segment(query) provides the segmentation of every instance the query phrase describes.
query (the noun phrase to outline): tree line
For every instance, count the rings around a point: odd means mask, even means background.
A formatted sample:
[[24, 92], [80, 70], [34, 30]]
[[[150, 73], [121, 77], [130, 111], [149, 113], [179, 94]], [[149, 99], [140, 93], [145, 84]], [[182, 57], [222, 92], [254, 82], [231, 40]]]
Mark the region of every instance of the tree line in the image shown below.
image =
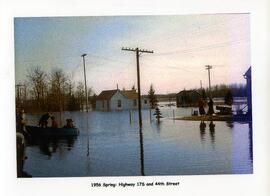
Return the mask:
[[[229, 93], [234, 97], [246, 97], [247, 95], [246, 85], [244, 84], [231, 84], [227, 85], [225, 84], [221, 84], [219, 85], [215, 85], [211, 87], [212, 98], [213, 97], [217, 97], [215, 98], [224, 97]], [[199, 92], [205, 99], [205, 97], [209, 97], [209, 88], [204, 89], [198, 88], [194, 88], [196, 89], [191, 89]]]
[[[53, 112], [62, 111], [77, 111], [86, 109], [86, 100], [84, 82], [73, 82], [70, 76], [69, 76], [60, 69], [55, 69], [49, 73], [45, 71], [40, 67], [35, 67], [34, 69], [28, 70], [26, 80], [24, 85], [17, 85], [16, 100], [16, 104], [17, 108], [22, 108], [28, 112], [40, 112], [49, 111]], [[211, 90], [212, 94], [212, 97], [223, 97], [228, 96], [239, 97], [243, 97], [247, 96], [246, 85], [242, 84], [231, 84], [229, 85], [223, 84], [212, 86]], [[157, 107], [158, 98], [162, 95], [156, 95], [154, 88], [152, 83], [150, 89], [147, 96], [149, 100], [151, 109]], [[91, 87], [87, 89], [88, 99], [92, 109], [95, 109], [96, 95], [93, 91]], [[203, 98], [209, 97], [209, 89], [194, 88], [194, 90], [200, 93]], [[163, 95], [161, 96], [171, 98], [176, 95], [174, 94]], [[131, 88], [135, 91], [135, 85]]]
[[[34, 69], [28, 70], [26, 80], [24, 85], [17, 85], [16, 102], [16, 106], [22, 108], [28, 112], [36, 112], [49, 111], [53, 112], [60, 111], [73, 111], [84, 110], [86, 106], [86, 101], [84, 82], [73, 82], [70, 76], [69, 76], [60, 69], [55, 69], [49, 74], [40, 67], [35, 67]], [[88, 98], [93, 108], [95, 105], [95, 100], [96, 96], [93, 91], [91, 87], [87, 89], [88, 94]]]
[[[211, 91], [212, 97], [215, 98], [224, 98], [225, 102], [231, 102], [229, 101], [235, 97], [245, 97], [247, 96], [247, 92], [246, 85], [244, 84], [228, 84], [230, 85], [223, 84], [219, 84], [221, 85], [216, 85], [212, 86]], [[155, 90], [154, 89], [153, 84], [151, 84], [150, 89], [147, 96], [143, 96], [149, 98], [151, 108], [155, 108], [157, 105], [158, 100], [165, 100], [167, 101], [171, 99], [176, 97], [176, 94], [179, 92], [174, 93], [164, 94], [155, 94]], [[198, 92], [203, 99], [207, 99], [210, 95], [209, 88], [192, 88], [194, 89], [189, 89]]]

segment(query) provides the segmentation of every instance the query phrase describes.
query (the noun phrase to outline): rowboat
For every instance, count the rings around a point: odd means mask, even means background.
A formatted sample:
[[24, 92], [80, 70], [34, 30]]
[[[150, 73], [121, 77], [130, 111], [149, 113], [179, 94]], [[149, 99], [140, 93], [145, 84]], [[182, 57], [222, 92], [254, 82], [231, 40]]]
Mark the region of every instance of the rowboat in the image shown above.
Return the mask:
[[49, 127], [45, 128], [34, 126], [25, 126], [26, 131], [32, 136], [43, 137], [63, 137], [68, 136], [66, 137], [73, 136], [78, 136], [79, 132], [80, 131], [76, 128], [55, 128]]

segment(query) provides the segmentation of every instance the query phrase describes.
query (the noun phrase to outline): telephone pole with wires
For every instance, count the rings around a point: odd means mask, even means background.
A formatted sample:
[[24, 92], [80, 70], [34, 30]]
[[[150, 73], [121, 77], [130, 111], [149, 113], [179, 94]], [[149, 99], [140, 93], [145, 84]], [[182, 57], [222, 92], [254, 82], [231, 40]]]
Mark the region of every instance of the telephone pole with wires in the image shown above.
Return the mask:
[[[87, 120], [86, 118], [87, 124], [87, 156], [89, 156], [90, 152], [89, 136], [88, 119], [88, 93], [87, 88], [86, 77], [85, 62], [85, 56], [88, 54], [82, 54], [81, 57], [83, 58], [84, 74], [85, 88], [86, 104]], [[89, 168], [89, 166], [88, 164], [87, 168]], [[88, 163], [89, 165], [89, 161]]]
[[141, 129], [142, 125], [142, 121], [141, 106], [141, 99], [140, 82], [140, 74], [139, 59], [140, 53], [154, 53], [153, 51], [147, 50], [136, 48], [130, 48], [122, 47], [122, 50], [135, 52], [136, 54], [137, 70], [137, 78], [138, 98], [138, 102], [139, 118], [139, 125]]
[[209, 65], [204, 66], [206, 67], [206, 70], [208, 70], [208, 74], [209, 86], [209, 96], [212, 100], [211, 84], [210, 75], [210, 69], [212, 69], [212, 67], [213, 66]]

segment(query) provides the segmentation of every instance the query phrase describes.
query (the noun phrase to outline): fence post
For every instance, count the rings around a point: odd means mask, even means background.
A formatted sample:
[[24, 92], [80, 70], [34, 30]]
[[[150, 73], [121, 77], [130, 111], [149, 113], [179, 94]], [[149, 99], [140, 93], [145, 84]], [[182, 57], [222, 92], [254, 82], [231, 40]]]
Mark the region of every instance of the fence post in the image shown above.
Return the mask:
[[152, 120], [151, 108], [149, 110], [150, 118], [150, 122], [151, 124]]

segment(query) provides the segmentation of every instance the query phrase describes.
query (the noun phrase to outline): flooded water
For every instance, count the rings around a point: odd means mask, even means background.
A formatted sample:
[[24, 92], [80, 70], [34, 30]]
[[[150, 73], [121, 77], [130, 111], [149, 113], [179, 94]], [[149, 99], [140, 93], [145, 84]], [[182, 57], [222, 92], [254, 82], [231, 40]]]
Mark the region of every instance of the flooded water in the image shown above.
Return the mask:
[[[173, 109], [176, 117], [186, 116], [191, 114], [192, 108], [161, 107], [161, 111], [163, 118], [159, 125], [153, 117], [150, 123], [150, 117], [149, 110], [143, 110], [143, 127], [140, 131], [138, 124], [138, 115], [137, 111], [131, 111], [131, 124], [130, 122], [129, 111], [115, 112], [73, 112], [67, 112], [62, 115], [62, 119], [72, 118], [80, 131], [80, 135], [76, 138], [41, 141], [27, 147], [26, 152], [28, 159], [25, 161], [24, 170], [34, 177], [55, 177], [88, 176], [129, 176], [152, 175], [189, 175], [212, 174], [248, 174], [253, 172], [252, 159], [252, 129], [251, 123], [223, 122], [214, 122], [214, 125], [210, 125], [210, 122], [205, 122], [205, 125], [198, 121], [188, 121], [172, 120]], [[36, 125], [39, 117], [39, 116], [27, 114], [29, 124]]]

